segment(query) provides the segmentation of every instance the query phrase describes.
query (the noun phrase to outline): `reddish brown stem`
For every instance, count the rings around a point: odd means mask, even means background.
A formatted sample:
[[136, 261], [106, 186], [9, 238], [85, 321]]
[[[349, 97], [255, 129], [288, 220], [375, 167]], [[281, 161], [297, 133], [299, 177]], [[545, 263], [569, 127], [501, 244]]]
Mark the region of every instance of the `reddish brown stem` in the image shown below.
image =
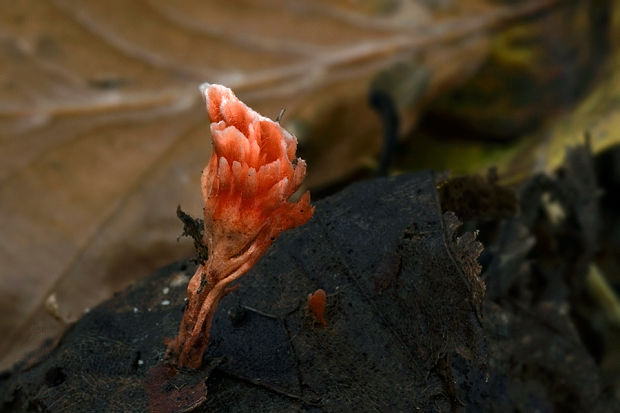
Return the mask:
[[[195, 368], [199, 368], [201, 364], [203, 355], [208, 343], [211, 324], [216, 310], [220, 300], [226, 295], [226, 289], [224, 283], [220, 282], [208, 291], [207, 295], [203, 303], [198, 303], [198, 300], [194, 300], [195, 304], [192, 313], [193, 325], [180, 326], [185, 327], [186, 337], [184, 341], [178, 344], [182, 347], [178, 357], [178, 365]], [[199, 314], [194, 315], [197, 309]]]
[[[173, 353], [177, 355], [177, 364], [181, 367], [199, 368], [209, 340], [209, 333], [214, 315], [221, 299], [231, 290], [228, 286], [249, 270], [263, 253], [262, 249], [254, 245], [242, 256], [242, 260], [232, 260], [236, 264], [243, 262], [238, 268], [233, 269], [229, 266], [225, 268], [214, 268], [213, 259], [205, 266], [199, 266], [188, 286], [188, 306], [184, 313], [178, 336], [171, 346]], [[229, 272], [228, 276], [220, 273], [220, 272]], [[216, 282], [209, 281], [220, 279]]]

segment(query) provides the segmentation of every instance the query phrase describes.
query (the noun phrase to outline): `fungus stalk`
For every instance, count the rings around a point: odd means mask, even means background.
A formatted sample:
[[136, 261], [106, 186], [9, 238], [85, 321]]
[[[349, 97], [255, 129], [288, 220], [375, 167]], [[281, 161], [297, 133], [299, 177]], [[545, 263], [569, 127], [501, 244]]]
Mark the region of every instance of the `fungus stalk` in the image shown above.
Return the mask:
[[238, 100], [231, 90], [220, 85], [206, 84], [200, 87], [205, 98], [213, 143], [213, 154], [202, 174], [201, 183], [204, 206], [204, 242], [208, 249], [208, 260], [199, 266], [188, 284], [188, 301], [177, 337], [170, 343], [169, 348], [180, 367], [199, 368], [208, 343], [210, 327], [218, 304], [225, 295], [234, 289], [230, 284], [238, 279], [254, 265], [281, 232], [306, 223], [313, 213], [308, 191], [297, 202], [289, 202], [289, 198], [298, 190], [305, 176], [306, 164], [301, 158], [296, 158], [297, 139], [275, 122], [257, 113]]

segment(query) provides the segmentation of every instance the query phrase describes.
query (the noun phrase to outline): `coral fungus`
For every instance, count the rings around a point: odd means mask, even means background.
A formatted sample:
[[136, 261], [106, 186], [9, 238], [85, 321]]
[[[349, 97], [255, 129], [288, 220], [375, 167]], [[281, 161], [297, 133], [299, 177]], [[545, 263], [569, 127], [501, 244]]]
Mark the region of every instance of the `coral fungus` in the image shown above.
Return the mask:
[[326, 305], [326, 292], [322, 289], [318, 289], [313, 293], [308, 295], [307, 300], [308, 304], [308, 308], [313, 317], [315, 321], [321, 325], [325, 326], [327, 323], [324, 317]]
[[296, 202], [288, 201], [302, 184], [306, 170], [306, 163], [300, 158], [295, 159], [297, 139], [275, 122], [255, 112], [238, 99], [231, 90], [220, 85], [205, 84], [201, 88], [205, 98], [213, 142], [213, 155], [203, 171], [201, 183], [204, 203], [204, 242], [208, 249], [208, 260], [198, 267], [188, 286], [188, 302], [177, 337], [170, 344], [170, 350], [176, 358], [179, 366], [199, 367], [208, 343], [210, 326], [219, 301], [231, 290], [230, 283], [236, 280], [252, 267], [281, 232], [303, 224], [309, 220], [313, 213], [308, 191]]

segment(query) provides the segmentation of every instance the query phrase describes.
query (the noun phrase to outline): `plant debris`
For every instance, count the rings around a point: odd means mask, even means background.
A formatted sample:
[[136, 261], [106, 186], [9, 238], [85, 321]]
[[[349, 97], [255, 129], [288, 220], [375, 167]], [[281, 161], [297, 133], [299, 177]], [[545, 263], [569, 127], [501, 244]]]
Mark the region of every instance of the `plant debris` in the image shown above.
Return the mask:
[[192, 238], [196, 255], [191, 261], [196, 264], [204, 264], [208, 258], [208, 249], [203, 240], [204, 234], [204, 220], [198, 218], [194, 218], [183, 211], [179, 205], [176, 211], [177, 216], [183, 224], [183, 232], [181, 236], [186, 236]]

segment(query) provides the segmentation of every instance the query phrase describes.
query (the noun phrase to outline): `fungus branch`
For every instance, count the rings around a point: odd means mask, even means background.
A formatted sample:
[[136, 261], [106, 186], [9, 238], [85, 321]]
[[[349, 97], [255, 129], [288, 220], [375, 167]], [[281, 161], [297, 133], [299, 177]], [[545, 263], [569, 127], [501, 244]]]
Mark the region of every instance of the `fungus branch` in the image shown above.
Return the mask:
[[277, 123], [258, 114], [237, 99], [231, 90], [222, 86], [205, 84], [201, 87], [206, 101], [207, 111], [210, 118], [214, 150], [210, 161], [203, 171], [201, 183], [204, 203], [204, 229], [203, 242], [208, 255], [207, 261], [199, 265], [188, 286], [188, 303], [176, 338], [168, 346], [179, 366], [199, 368], [208, 343], [210, 326], [219, 301], [232, 290], [230, 283], [238, 279], [254, 265], [281, 232], [303, 224], [309, 220], [313, 213], [309, 193], [305, 193], [297, 202], [288, 202], [291, 195], [299, 189], [305, 176], [306, 163], [300, 158], [295, 159], [297, 140]]

